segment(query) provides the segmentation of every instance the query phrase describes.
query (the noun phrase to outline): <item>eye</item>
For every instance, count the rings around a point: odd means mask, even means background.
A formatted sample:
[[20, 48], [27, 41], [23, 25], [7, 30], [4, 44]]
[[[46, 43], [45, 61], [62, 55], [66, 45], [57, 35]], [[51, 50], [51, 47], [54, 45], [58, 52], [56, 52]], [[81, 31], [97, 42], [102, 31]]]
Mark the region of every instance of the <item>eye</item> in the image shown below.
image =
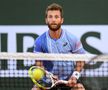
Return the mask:
[[49, 15], [48, 18], [52, 18], [52, 15]]
[[57, 15], [55, 15], [56, 20], [58, 18], [60, 17]]

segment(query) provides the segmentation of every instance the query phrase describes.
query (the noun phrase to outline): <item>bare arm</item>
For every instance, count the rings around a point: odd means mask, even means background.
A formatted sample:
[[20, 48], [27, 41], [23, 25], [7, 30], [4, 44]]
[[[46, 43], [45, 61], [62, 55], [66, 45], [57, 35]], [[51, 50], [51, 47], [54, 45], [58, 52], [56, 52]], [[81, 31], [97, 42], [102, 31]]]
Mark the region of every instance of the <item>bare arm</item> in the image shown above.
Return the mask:
[[75, 71], [81, 72], [85, 64], [85, 62], [83, 61], [78, 61], [76, 62]]
[[35, 63], [36, 66], [43, 67], [43, 62], [40, 60], [36, 60]]
[[80, 73], [82, 70], [84, 66], [85, 62], [83, 61], [77, 61], [76, 63], [75, 70], [72, 75], [68, 81], [68, 86], [72, 86], [76, 85], [77, 81], [78, 77], [79, 79]]

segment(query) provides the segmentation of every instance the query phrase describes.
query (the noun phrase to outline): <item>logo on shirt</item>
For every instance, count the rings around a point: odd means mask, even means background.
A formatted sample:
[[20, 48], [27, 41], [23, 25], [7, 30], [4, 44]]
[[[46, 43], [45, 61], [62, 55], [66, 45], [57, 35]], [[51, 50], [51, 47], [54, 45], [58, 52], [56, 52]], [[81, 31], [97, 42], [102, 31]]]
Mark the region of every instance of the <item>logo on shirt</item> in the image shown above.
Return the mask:
[[62, 45], [65, 46], [69, 43], [66, 42]]

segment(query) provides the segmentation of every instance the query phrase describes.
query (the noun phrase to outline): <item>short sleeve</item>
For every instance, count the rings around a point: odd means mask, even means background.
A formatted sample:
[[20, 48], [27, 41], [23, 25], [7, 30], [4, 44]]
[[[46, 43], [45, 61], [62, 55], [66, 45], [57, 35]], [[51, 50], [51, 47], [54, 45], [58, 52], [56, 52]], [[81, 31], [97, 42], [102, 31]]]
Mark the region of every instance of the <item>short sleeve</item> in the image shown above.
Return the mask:
[[85, 51], [80, 40], [77, 38], [76, 38], [75, 42], [74, 46], [75, 44], [73, 51], [73, 53], [84, 54], [85, 52]]
[[35, 53], [36, 52], [42, 52], [41, 42], [42, 41], [38, 39], [40, 38], [37, 38], [34, 43], [34, 48], [33, 52]]

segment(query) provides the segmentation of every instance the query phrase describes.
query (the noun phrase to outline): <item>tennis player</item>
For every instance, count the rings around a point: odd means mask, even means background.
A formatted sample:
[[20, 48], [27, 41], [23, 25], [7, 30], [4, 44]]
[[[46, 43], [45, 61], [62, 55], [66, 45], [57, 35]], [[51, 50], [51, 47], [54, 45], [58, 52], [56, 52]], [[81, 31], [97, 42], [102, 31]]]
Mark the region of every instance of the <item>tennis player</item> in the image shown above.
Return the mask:
[[[34, 52], [51, 53], [62, 53], [66, 54], [69, 53], [76, 54], [74, 53], [80, 54], [84, 54], [85, 52], [79, 39], [78, 39], [73, 35], [65, 30], [61, 28], [62, 23], [63, 25], [64, 20], [63, 15], [63, 11], [61, 6], [55, 3], [49, 5], [46, 10], [46, 15], [45, 19], [47, 26], [48, 24], [49, 30], [44, 33], [36, 39], [34, 46]], [[62, 90], [59, 88], [61, 88], [65, 90], [85, 90], [84, 86], [80, 83], [77, 81], [79, 81], [80, 73], [84, 66], [84, 62], [80, 61], [76, 62], [69, 60], [71, 61], [40, 61], [36, 61], [36, 65], [39, 66], [43, 67], [54, 74], [57, 80], [58, 79], [67, 80], [68, 82], [68, 84], [64, 85], [62, 83], [51, 89], [52, 90]], [[32, 90], [41, 90], [35, 86], [35, 87], [32, 88]], [[67, 87], [69, 88], [64, 88]]]

